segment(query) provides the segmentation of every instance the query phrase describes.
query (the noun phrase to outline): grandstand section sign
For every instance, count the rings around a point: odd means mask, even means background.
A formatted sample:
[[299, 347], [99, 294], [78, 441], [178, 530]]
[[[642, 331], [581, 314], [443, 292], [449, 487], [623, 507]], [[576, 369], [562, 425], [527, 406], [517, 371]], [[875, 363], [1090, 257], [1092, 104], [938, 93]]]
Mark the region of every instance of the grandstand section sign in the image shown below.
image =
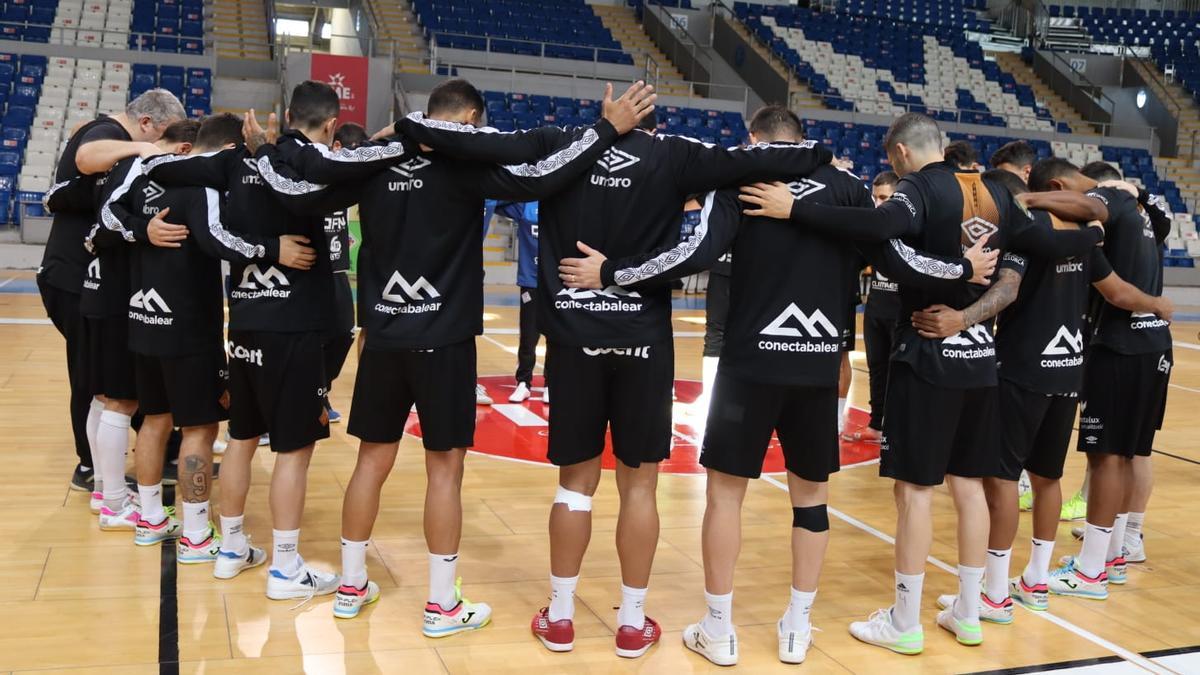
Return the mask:
[[339, 119], [341, 123], [352, 122], [366, 127], [369, 83], [369, 58], [313, 53], [311, 57], [311, 67], [310, 76], [312, 80], [328, 84], [338, 93], [341, 109]]

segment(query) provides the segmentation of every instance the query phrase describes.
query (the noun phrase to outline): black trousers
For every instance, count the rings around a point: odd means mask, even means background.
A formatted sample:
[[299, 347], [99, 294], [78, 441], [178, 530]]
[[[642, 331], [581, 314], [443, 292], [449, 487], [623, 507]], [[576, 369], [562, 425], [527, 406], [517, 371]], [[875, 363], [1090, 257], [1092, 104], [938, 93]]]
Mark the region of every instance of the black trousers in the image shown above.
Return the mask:
[[706, 294], [706, 320], [703, 353], [703, 357], [719, 357], [723, 344], [725, 326], [729, 310], [731, 276], [710, 272]]
[[536, 320], [537, 310], [537, 290], [533, 288], [527, 288], [521, 287], [519, 297], [520, 304], [519, 315], [519, 343], [517, 355], [518, 359], [515, 380], [531, 386], [536, 359], [536, 349], [540, 336]]
[[94, 468], [86, 428], [87, 419], [92, 398], [88, 390], [87, 371], [84, 360], [86, 347], [84, 343], [80, 310], [80, 293], [72, 293], [47, 284], [39, 277], [37, 281], [44, 307], [52, 323], [66, 341], [66, 355], [68, 378], [70, 389], [69, 410], [77, 457], [80, 464]]
[[864, 336], [869, 377], [870, 401], [870, 427], [876, 430], [882, 430], [885, 403], [886, 397], [890, 356], [894, 347], [894, 334], [897, 320], [880, 318], [867, 313], [864, 317]]

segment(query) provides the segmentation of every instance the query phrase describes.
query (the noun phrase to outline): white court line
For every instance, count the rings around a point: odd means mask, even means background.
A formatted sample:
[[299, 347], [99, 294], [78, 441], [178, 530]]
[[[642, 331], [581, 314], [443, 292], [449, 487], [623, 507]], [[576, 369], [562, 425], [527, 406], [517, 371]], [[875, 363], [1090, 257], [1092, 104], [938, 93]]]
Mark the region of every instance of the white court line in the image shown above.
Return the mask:
[[1168, 386], [1195, 393], [1200, 393], [1200, 389], [1198, 389], [1172, 383]]
[[5, 281], [0, 282], [0, 288], [2, 288], [6, 286], [13, 281], [16, 280], [16, 277], [10, 277], [10, 278], [3, 280]]
[[[1109, 641], [1047, 611], [1026, 610], [1031, 614], [1048, 621], [1119, 656], [1132, 664], [1150, 672], [1162, 675], [1167, 675], [1177, 672], [1166, 668], [1138, 654]], [[895, 545], [894, 538], [832, 507], [827, 507], [829, 513], [849, 524], [890, 544]], [[930, 555], [927, 560], [936, 567], [957, 576], [956, 568]], [[786, 492], [788, 490], [787, 485], [769, 476], [764, 476], [763, 480]], [[1019, 603], [1013, 603], [1016, 605], [1025, 608]]]

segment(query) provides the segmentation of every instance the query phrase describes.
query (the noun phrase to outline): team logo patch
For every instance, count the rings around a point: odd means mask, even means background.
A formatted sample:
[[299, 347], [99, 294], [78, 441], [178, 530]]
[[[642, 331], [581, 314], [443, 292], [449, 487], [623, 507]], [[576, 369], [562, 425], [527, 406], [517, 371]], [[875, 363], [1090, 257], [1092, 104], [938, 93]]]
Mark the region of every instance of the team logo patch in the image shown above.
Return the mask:
[[152, 313], [170, 313], [172, 311], [155, 289], [151, 289], [146, 291], [139, 290], [132, 295], [129, 302], [130, 307]]
[[557, 295], [566, 296], [576, 300], [582, 300], [591, 299], [596, 297], [617, 298], [625, 297], [640, 298], [640, 294], [635, 291], [629, 291], [622, 287], [613, 285], [599, 290], [595, 290], [564, 288]]
[[390, 170], [407, 178], [412, 178], [414, 173], [431, 165], [432, 161], [424, 157], [419, 156], [391, 168], [390, 166]]
[[826, 185], [811, 179], [805, 178], [795, 182], [788, 183], [788, 188], [793, 196], [794, 200], [800, 200], [807, 196], [814, 194], [826, 188]]
[[1078, 354], [1083, 351], [1083, 335], [1078, 329], [1073, 333], [1065, 326], [1060, 326], [1055, 336], [1047, 345], [1043, 351], [1043, 355], [1065, 355]]
[[165, 192], [164, 188], [151, 180], [142, 190], [145, 202], [151, 202], [162, 196]]
[[[833, 323], [818, 309], [809, 314], [804, 313], [795, 303], [790, 303], [787, 308], [762, 330], [760, 334], [783, 337], [808, 337], [819, 338], [828, 337], [835, 338], [840, 336]], [[788, 325], [790, 323], [799, 325]]]
[[640, 158], [615, 148], [609, 148], [597, 163], [611, 174], [628, 168], [640, 162]]
[[997, 225], [980, 217], [976, 216], [963, 222], [961, 227], [963, 232], [972, 244], [990, 237], [999, 230]]
[[277, 286], [289, 286], [290, 282], [283, 272], [273, 266], [268, 267], [265, 271], [260, 269], [257, 265], [251, 264], [246, 267], [243, 273], [241, 281], [238, 285], [239, 288], [248, 290], [273, 289]]
[[420, 301], [426, 299], [434, 299], [440, 297], [440, 294], [434, 286], [422, 276], [411, 284], [397, 271], [392, 275], [381, 296], [383, 300], [400, 304], [404, 304], [410, 301]]

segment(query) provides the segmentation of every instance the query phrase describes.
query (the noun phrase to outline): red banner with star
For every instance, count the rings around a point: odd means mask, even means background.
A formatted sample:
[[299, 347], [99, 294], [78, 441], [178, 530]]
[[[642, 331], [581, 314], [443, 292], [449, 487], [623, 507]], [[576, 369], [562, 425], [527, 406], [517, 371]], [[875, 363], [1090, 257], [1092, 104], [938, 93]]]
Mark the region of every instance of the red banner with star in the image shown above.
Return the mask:
[[340, 123], [352, 122], [366, 127], [369, 78], [369, 62], [367, 57], [345, 56], [313, 53], [311, 57], [311, 69], [310, 76], [312, 80], [330, 85], [338, 95], [341, 109], [339, 116]]

